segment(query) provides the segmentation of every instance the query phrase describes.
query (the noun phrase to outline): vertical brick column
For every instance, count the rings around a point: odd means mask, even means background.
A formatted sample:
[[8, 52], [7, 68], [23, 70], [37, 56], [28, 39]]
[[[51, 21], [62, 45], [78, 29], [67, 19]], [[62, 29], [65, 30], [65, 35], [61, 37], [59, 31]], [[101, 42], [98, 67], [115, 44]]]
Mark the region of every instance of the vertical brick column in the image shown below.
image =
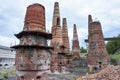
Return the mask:
[[67, 22], [66, 18], [63, 18], [63, 22], [62, 25], [63, 23], [62, 28], [63, 40], [63, 44], [65, 47], [67, 52], [69, 52], [69, 42], [68, 31]]
[[15, 35], [20, 41], [20, 44], [18, 45], [13, 46], [13, 48], [17, 49], [16, 58], [15, 62], [16, 70], [17, 80], [47, 80], [47, 76], [48, 76], [46, 72], [49, 72], [50, 66], [51, 54], [52, 53], [48, 50], [51, 49], [47, 44], [47, 39], [51, 39], [52, 35], [51, 34], [46, 32], [45, 19], [45, 8], [41, 4], [35, 3], [37, 4], [33, 4], [27, 7], [27, 11], [26, 12], [24, 26], [23, 31]]
[[73, 31], [73, 35], [72, 46], [73, 58], [80, 58], [80, 49], [78, 37], [77, 32], [76, 24], [74, 24]]
[[88, 44], [89, 44], [87, 60], [88, 60], [88, 65], [90, 72], [92, 71], [96, 71], [105, 67], [109, 64], [111, 63], [109, 62], [110, 60], [108, 53], [107, 53], [104, 41], [103, 33], [102, 32], [101, 23], [98, 21], [96, 21], [92, 22], [92, 17], [90, 14], [88, 17], [88, 31], [89, 29], [88, 33], [89, 31], [88, 40]]

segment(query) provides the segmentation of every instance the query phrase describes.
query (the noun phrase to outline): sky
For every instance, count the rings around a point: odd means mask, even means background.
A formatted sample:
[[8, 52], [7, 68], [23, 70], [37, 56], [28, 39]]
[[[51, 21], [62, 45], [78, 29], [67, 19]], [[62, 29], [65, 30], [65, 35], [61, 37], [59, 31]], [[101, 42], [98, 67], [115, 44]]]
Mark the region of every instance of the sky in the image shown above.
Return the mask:
[[86, 47], [86, 43], [83, 41], [88, 38], [88, 15], [91, 14], [94, 21], [100, 21], [101, 23], [104, 37], [114, 37], [120, 34], [120, 0], [0, 0], [0, 45], [6, 46], [10, 46], [14, 45], [19, 44], [19, 40], [13, 35], [18, 33], [21, 31], [22, 31], [24, 23], [24, 19], [26, 11], [27, 6], [31, 5], [29, 4], [37, 3], [41, 4], [45, 7], [46, 19], [46, 24], [47, 30], [51, 31], [52, 21], [53, 14], [54, 2], [59, 2], [60, 14], [61, 20], [61, 24], [62, 22], [62, 18], [67, 18], [68, 34], [69, 34], [70, 44], [70, 46], [72, 41], [73, 35], [73, 24], [75, 24], [77, 25], [77, 29], [80, 46]]

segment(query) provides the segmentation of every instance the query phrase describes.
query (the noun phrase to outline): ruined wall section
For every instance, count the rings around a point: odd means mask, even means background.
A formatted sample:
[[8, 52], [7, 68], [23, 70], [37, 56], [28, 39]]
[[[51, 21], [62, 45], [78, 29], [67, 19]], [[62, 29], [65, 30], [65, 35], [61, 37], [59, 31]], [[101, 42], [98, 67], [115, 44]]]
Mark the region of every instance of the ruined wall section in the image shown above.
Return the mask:
[[101, 26], [101, 23], [97, 21], [93, 22], [90, 22], [88, 27], [89, 29], [88, 44], [89, 44], [88, 55], [87, 59], [88, 61], [88, 65], [90, 69], [90, 71], [92, 71], [104, 68], [105, 67], [109, 64], [110, 64], [110, 59], [105, 46], [104, 39]]

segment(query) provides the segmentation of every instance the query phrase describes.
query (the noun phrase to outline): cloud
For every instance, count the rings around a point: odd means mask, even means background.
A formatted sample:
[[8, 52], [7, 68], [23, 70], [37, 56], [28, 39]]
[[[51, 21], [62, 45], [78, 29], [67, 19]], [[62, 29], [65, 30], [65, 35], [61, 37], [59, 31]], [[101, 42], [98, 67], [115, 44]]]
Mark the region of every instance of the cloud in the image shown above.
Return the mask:
[[[77, 24], [78, 35], [80, 43], [81, 46], [85, 46], [84, 39], [87, 38], [88, 33], [87, 32], [88, 22], [87, 20], [88, 14], [91, 14], [93, 16], [93, 20], [97, 19], [98, 20], [101, 22], [103, 31], [105, 37], [112, 37], [118, 35], [120, 30], [120, 4], [119, 6], [120, 0], [108, 0], [110, 1], [104, 0], [90, 0], [92, 1], [84, 0], [57, 0], [59, 3], [60, 9], [61, 21], [62, 23], [62, 18], [65, 17], [67, 18], [68, 28], [69, 32], [70, 42], [72, 41], [73, 29], [73, 24]], [[0, 4], [0, 41], [1, 42], [0, 45], [6, 45], [11, 43], [7, 41], [5, 43], [4, 40], [9, 40], [11, 41], [15, 39], [16, 41], [16, 38], [12, 35], [19, 32], [23, 29], [24, 19], [25, 14], [27, 6], [34, 3], [39, 3], [45, 6], [46, 12], [46, 26], [47, 30], [51, 31], [52, 22], [52, 18], [53, 14], [54, 3], [56, 0], [19, 0], [2, 0]]]
[[1, 36], [0, 34], [0, 45], [2, 45], [9, 46], [9, 47], [13, 45], [15, 45], [19, 43], [19, 40], [15, 38], [13, 38], [6, 36]]

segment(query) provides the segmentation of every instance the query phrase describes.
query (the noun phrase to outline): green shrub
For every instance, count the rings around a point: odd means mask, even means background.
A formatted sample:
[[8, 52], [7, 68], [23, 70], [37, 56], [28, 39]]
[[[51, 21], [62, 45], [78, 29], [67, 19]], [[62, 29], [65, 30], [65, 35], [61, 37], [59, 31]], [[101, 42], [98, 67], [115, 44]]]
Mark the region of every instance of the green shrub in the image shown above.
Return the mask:
[[8, 78], [8, 73], [4, 73], [3, 76], [4, 78]]
[[119, 54], [115, 54], [111, 55], [111, 62], [113, 65], [117, 65], [117, 61], [120, 60], [120, 54], [118, 53]]
[[116, 59], [111, 59], [111, 64], [116, 65], [117, 65]]
[[12, 70], [9, 72], [9, 74], [14, 75], [16, 75], [16, 72]]
[[118, 53], [111, 55], [111, 58], [116, 60], [120, 60], [120, 54], [116, 54]]

